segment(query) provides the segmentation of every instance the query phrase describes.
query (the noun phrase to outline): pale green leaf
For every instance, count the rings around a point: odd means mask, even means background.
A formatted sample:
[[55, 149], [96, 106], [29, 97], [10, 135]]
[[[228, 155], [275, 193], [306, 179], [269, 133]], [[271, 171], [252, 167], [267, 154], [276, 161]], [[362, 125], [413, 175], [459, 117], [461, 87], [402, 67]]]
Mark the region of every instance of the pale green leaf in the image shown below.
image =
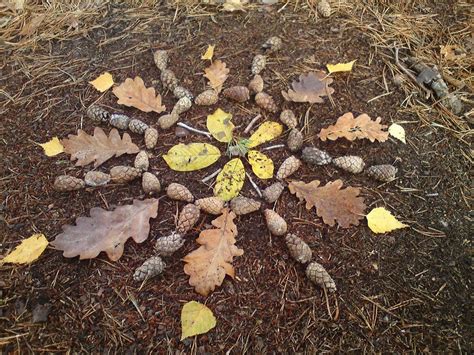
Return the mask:
[[234, 126], [231, 120], [233, 115], [225, 112], [219, 108], [211, 115], [207, 115], [207, 128], [213, 137], [220, 142], [228, 143], [232, 140], [233, 134]]
[[388, 130], [389, 134], [395, 138], [406, 144], [406, 139], [405, 130], [401, 125], [394, 123], [388, 128]]
[[195, 335], [204, 334], [216, 326], [216, 319], [211, 310], [205, 305], [195, 301], [190, 301], [183, 306], [181, 313], [181, 321], [182, 331], [181, 340]]

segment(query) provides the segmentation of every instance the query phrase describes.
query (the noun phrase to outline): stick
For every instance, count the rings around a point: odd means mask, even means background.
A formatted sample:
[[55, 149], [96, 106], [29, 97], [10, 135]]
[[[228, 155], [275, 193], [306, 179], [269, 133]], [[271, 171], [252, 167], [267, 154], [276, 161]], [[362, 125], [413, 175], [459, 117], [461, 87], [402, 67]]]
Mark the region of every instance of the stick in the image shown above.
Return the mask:
[[250, 175], [246, 172], [246, 176], [247, 176], [251, 184], [258, 194], [261, 199], [263, 195], [262, 194], [261, 190], [259, 188], [252, 179]]
[[261, 114], [259, 114], [253, 118], [245, 129], [244, 132], [245, 134], [246, 132], [246, 134], [250, 132], [250, 131], [253, 127], [257, 121], [257, 120], [261, 118]]
[[400, 62], [398, 52], [399, 54], [399, 48], [395, 47], [395, 60], [396, 64], [399, 68], [401, 70], [419, 87], [426, 93], [426, 99], [430, 98], [431, 94], [432, 94], [431, 91], [418, 82], [412, 73], [408, 71], [408, 69], [403, 66]]
[[279, 144], [275, 145], [267, 147], [261, 149], [261, 151], [267, 151], [275, 149], [284, 148], [285, 146], [285, 144]]
[[211, 134], [208, 132], [202, 131], [189, 126], [181, 122], [178, 122], [177, 125], [190, 131], [195, 133], [207, 136], [209, 138], [211, 138]]
[[200, 181], [203, 183], [205, 183], [214, 177], [219, 174], [222, 169], [220, 168], [211, 174], [207, 176]]

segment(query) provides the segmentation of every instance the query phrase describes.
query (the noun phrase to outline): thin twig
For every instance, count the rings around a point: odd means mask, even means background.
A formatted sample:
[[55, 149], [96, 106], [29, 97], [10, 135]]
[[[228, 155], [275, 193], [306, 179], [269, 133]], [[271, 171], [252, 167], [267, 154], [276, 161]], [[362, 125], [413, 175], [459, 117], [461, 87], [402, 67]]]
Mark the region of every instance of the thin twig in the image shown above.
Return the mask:
[[286, 147], [285, 146], [285, 144], [276, 144], [278, 145], [274, 145], [260, 149], [262, 151], [267, 151], [277, 149]]
[[210, 180], [214, 177], [219, 174], [222, 169], [220, 168], [211, 174], [205, 177], [200, 181], [203, 183], [205, 183]]
[[259, 114], [253, 118], [245, 129], [244, 132], [246, 134], [250, 132], [250, 131], [258, 120], [259, 119], [261, 118], [261, 114]]
[[395, 46], [395, 60], [396, 64], [399, 68], [401, 70], [419, 87], [426, 93], [426, 99], [430, 98], [431, 94], [432, 95], [431, 91], [418, 82], [413, 74], [399, 62], [399, 48]]
[[178, 122], [177, 125], [190, 131], [195, 133], [207, 136], [209, 138], [211, 138], [211, 134], [208, 132], [202, 131], [189, 126], [181, 122]]
[[260, 198], [261, 197], [263, 196], [261, 191], [257, 185], [255, 183], [249, 174], [246, 171], [246, 176], [247, 176], [251, 184], [258, 194]]

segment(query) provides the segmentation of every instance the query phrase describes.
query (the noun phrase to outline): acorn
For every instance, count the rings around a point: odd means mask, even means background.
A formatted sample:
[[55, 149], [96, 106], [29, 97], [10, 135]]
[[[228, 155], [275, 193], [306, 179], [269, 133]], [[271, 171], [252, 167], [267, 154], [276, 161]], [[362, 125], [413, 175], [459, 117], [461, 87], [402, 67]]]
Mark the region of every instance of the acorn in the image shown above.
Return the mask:
[[297, 171], [301, 166], [301, 161], [294, 156], [290, 156], [283, 162], [278, 170], [276, 175], [277, 179], [284, 179], [288, 177]]
[[264, 214], [267, 226], [271, 234], [278, 236], [283, 236], [287, 231], [288, 227], [286, 222], [279, 214], [272, 210], [268, 209], [264, 210]]
[[277, 52], [278, 51], [282, 48], [283, 44], [282, 39], [277, 36], [272, 36], [274, 37], [270, 37], [262, 46], [262, 48], [267, 49], [268, 49], [273, 52]]
[[263, 109], [267, 111], [272, 113], [276, 113], [278, 110], [278, 108], [275, 103], [272, 97], [268, 94], [264, 92], [260, 92], [256, 94], [255, 99], [256, 104]]
[[174, 114], [179, 115], [187, 111], [191, 108], [192, 104], [192, 101], [187, 97], [181, 97], [174, 106], [171, 114]]
[[98, 171], [90, 171], [85, 174], [84, 180], [86, 185], [94, 187], [103, 186], [107, 184], [111, 179], [111, 177], [109, 174]]
[[332, 163], [336, 166], [344, 170], [354, 174], [357, 174], [363, 171], [365, 164], [362, 158], [357, 156], [342, 156], [332, 160]]
[[309, 246], [302, 239], [295, 235], [290, 233], [286, 235], [285, 240], [291, 256], [297, 261], [304, 264], [310, 261], [312, 257], [312, 252]]
[[145, 130], [144, 137], [145, 145], [147, 149], [152, 149], [156, 146], [158, 138], [158, 132], [155, 128], [149, 127]]
[[369, 167], [366, 171], [367, 175], [377, 180], [384, 182], [389, 182], [395, 179], [398, 171], [398, 169], [392, 165], [386, 164], [382, 165], [376, 165]]
[[189, 203], [183, 207], [179, 216], [176, 228], [176, 232], [183, 235], [191, 229], [195, 224], [198, 220], [200, 215], [200, 211], [199, 207], [191, 203]]
[[194, 197], [188, 188], [187, 188], [183, 185], [176, 183], [172, 183], [167, 187], [166, 191], [168, 197], [174, 200], [189, 202], [193, 202], [194, 201]]
[[145, 123], [142, 121], [138, 119], [133, 119], [131, 120], [130, 121], [128, 127], [131, 132], [139, 134], [144, 134], [146, 130], [149, 126]]
[[230, 207], [233, 212], [237, 215], [243, 215], [251, 213], [256, 211], [260, 209], [261, 205], [261, 203], [260, 202], [253, 199], [241, 196], [240, 196], [233, 198], [230, 203]]
[[174, 232], [167, 236], [159, 238], [157, 240], [154, 247], [157, 255], [164, 256], [170, 256], [175, 252], [182, 247], [185, 241], [180, 234]]
[[266, 65], [266, 58], [264, 55], [260, 55], [260, 54], [254, 56], [251, 67], [251, 71], [253, 75], [259, 74], [265, 67]]
[[291, 152], [296, 152], [300, 150], [302, 148], [303, 144], [304, 137], [302, 133], [302, 132], [295, 128], [292, 128], [288, 136], [287, 143], [288, 147]]
[[221, 214], [224, 207], [225, 202], [220, 198], [218, 197], [208, 197], [206, 198], [202, 198], [195, 201], [195, 205], [197, 206], [203, 211], [210, 214], [216, 215]]
[[271, 185], [265, 189], [264, 189], [262, 193], [264, 198], [267, 203], [273, 203], [277, 201], [284, 189], [284, 185], [280, 182], [276, 182]]
[[262, 77], [260, 75], [256, 74], [249, 83], [248, 88], [253, 94], [256, 94], [263, 91], [264, 86], [264, 82]]
[[166, 266], [166, 265], [159, 256], [153, 256], [148, 259], [139, 267], [135, 271], [133, 277], [135, 281], [140, 282], [146, 279], [148, 279], [158, 275], [162, 273]]
[[110, 119], [110, 113], [106, 110], [101, 107], [95, 105], [92, 105], [87, 109], [86, 113], [87, 117], [89, 117], [93, 122], [98, 123], [108, 123]]
[[116, 183], [126, 183], [131, 181], [141, 175], [141, 171], [133, 167], [127, 166], [114, 166], [110, 171], [111, 180]]
[[173, 91], [173, 95], [178, 99], [182, 99], [180, 98], [186, 97], [190, 100], [193, 100], [194, 97], [192, 93], [187, 89], [181, 86], [176, 86], [174, 90]]
[[172, 114], [167, 114], [163, 115], [158, 119], [158, 123], [161, 129], [166, 129], [170, 128], [175, 124], [177, 123], [179, 119], [179, 115], [178, 115], [174, 113], [170, 113]]
[[127, 116], [122, 114], [112, 114], [110, 117], [109, 124], [119, 129], [125, 130], [128, 129], [129, 123], [131, 119]]
[[306, 147], [303, 149], [302, 156], [302, 160], [307, 163], [311, 165], [315, 165], [320, 166], [329, 164], [332, 160], [331, 156], [326, 152], [313, 147]]
[[326, 0], [320, 0], [317, 5], [317, 10], [320, 15], [325, 18], [329, 17], [331, 14], [331, 8], [329, 4]]
[[67, 175], [62, 175], [55, 178], [54, 185], [53, 185], [55, 190], [61, 192], [71, 191], [78, 190], [84, 188], [85, 184], [84, 180], [80, 179]]
[[214, 105], [218, 100], [218, 93], [214, 90], [212, 88], [201, 93], [196, 97], [194, 101], [196, 105], [203, 106], [207, 106]]
[[248, 100], [249, 100], [250, 97], [248, 88], [243, 86], [234, 86], [224, 90], [222, 93], [224, 97], [228, 98], [237, 102], [242, 103]]
[[331, 277], [327, 272], [323, 266], [316, 262], [311, 262], [306, 269], [306, 274], [309, 279], [314, 283], [319, 286], [326, 289], [332, 293], [336, 291], [336, 286], [334, 281]]
[[160, 71], [162, 71], [166, 70], [169, 56], [168, 57], [168, 52], [165, 50], [156, 50], [154, 54], [154, 60], [155, 64]]
[[177, 85], [178, 87], [178, 80], [175, 75], [173, 71], [168, 69], [166, 69], [161, 72], [161, 76], [160, 76], [163, 86], [169, 90], [173, 92]]
[[134, 167], [139, 170], [142, 171], [147, 171], [149, 167], [149, 160], [148, 155], [146, 151], [140, 151], [136, 156], [134, 162]]
[[298, 121], [293, 111], [289, 109], [285, 109], [287, 110], [283, 110], [280, 114], [280, 118], [281, 122], [291, 129], [296, 128], [298, 124]]
[[144, 172], [142, 176], [142, 188], [145, 193], [146, 194], [159, 193], [161, 190], [161, 185], [159, 179], [153, 174], [149, 172]]

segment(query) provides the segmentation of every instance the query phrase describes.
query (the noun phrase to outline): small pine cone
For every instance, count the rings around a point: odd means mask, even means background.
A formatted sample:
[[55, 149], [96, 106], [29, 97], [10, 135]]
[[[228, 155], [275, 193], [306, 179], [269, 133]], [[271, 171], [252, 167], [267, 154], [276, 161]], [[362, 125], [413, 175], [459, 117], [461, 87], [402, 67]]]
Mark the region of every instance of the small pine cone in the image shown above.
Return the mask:
[[166, 192], [168, 197], [174, 200], [189, 202], [190, 203], [194, 201], [194, 197], [192, 194], [189, 190], [189, 189], [182, 185], [177, 183], [171, 183], [167, 188]]
[[283, 44], [282, 39], [276, 36], [272, 36], [274, 37], [270, 37], [262, 46], [262, 48], [267, 49], [268, 49], [273, 52], [277, 52], [278, 51], [282, 48]]
[[290, 156], [284, 161], [278, 170], [277, 174], [276, 175], [277, 179], [284, 179], [288, 177], [297, 171], [301, 166], [301, 161], [294, 156]]
[[286, 222], [279, 214], [272, 210], [268, 209], [264, 210], [264, 214], [266, 221], [267, 226], [271, 233], [272, 234], [278, 236], [282, 236], [286, 234], [288, 228]]
[[237, 102], [242, 103], [248, 100], [249, 100], [250, 97], [248, 88], [244, 86], [234, 86], [226, 89], [222, 92], [224, 97], [228, 98]]
[[150, 127], [146, 129], [144, 135], [145, 145], [147, 149], [152, 149], [156, 146], [158, 138], [158, 131], [154, 128]]
[[365, 164], [362, 158], [357, 156], [341, 156], [343, 157], [339, 157], [332, 160], [332, 163], [336, 166], [344, 170], [354, 174], [357, 174], [363, 171]]
[[178, 87], [178, 80], [175, 75], [174, 72], [168, 69], [166, 69], [161, 72], [161, 76], [160, 76], [163, 86], [169, 90], [173, 92], [177, 85]]
[[276, 182], [271, 185], [265, 189], [262, 193], [264, 198], [267, 203], [273, 203], [277, 201], [284, 189], [284, 185], [280, 182]]
[[220, 198], [218, 197], [207, 197], [209, 198], [205, 198], [199, 199], [195, 201], [195, 205], [197, 206], [203, 211], [210, 214], [217, 215], [221, 214], [224, 207], [225, 202]]
[[179, 115], [189, 110], [190, 109], [192, 105], [192, 101], [187, 97], [182, 97], [182, 98], [178, 100], [176, 104], [174, 106], [171, 114]]
[[164, 256], [170, 256], [175, 252], [182, 247], [185, 241], [180, 234], [174, 232], [167, 236], [159, 238], [157, 240], [154, 247], [157, 255]]
[[248, 86], [248, 88], [252, 93], [256, 94], [263, 91], [264, 86], [264, 82], [262, 77], [258, 74], [253, 77]]
[[255, 99], [256, 104], [263, 109], [272, 113], [276, 113], [278, 110], [278, 108], [273, 99], [271, 96], [264, 92], [259, 92], [261, 93], [256, 94]]
[[196, 105], [203, 106], [207, 106], [214, 105], [218, 100], [218, 93], [214, 90], [210, 89], [205, 91], [201, 93], [196, 97], [194, 101]]
[[149, 167], [149, 160], [148, 155], [146, 151], [140, 151], [136, 156], [135, 160], [134, 161], [134, 167], [139, 170], [143, 172], [143, 171], [147, 171]]
[[112, 114], [110, 117], [110, 122], [109, 120], [110, 125], [111, 125], [119, 129], [125, 130], [128, 129], [129, 123], [131, 119], [127, 116], [122, 114]]
[[95, 105], [92, 105], [87, 109], [86, 114], [93, 122], [98, 123], [108, 123], [110, 119], [110, 113], [104, 109], [100, 107]]
[[315, 165], [319, 166], [326, 165], [330, 163], [331, 163], [332, 159], [327, 152], [318, 149], [313, 147], [307, 147], [303, 149], [302, 156], [302, 160], [307, 163], [311, 165]]
[[261, 205], [261, 203], [260, 202], [253, 199], [240, 196], [238, 196], [231, 200], [230, 205], [232, 211], [237, 215], [243, 215], [251, 213], [256, 211], [260, 209]]
[[114, 166], [110, 171], [111, 180], [116, 183], [126, 183], [131, 181], [141, 175], [141, 171], [133, 167], [127, 166]]
[[145, 123], [142, 121], [138, 119], [131, 119], [128, 127], [131, 132], [139, 134], [144, 134], [147, 128], [149, 128], [149, 126]]
[[395, 179], [398, 170], [397, 168], [393, 166], [388, 164], [383, 164], [385, 165], [376, 165], [369, 167], [366, 171], [367, 175], [377, 180], [385, 182], [389, 182]]
[[173, 91], [173, 95], [178, 99], [182, 99], [180, 98], [186, 97], [190, 100], [193, 100], [194, 97], [192, 93], [187, 89], [181, 86], [176, 86], [174, 90]]
[[296, 128], [298, 124], [298, 121], [293, 111], [289, 109], [285, 109], [287, 110], [283, 110], [280, 114], [280, 118], [281, 122], [291, 129]]
[[303, 144], [304, 137], [302, 133], [302, 132], [295, 128], [292, 128], [288, 136], [287, 143], [287, 144], [290, 151], [295, 152], [299, 151], [302, 148]]
[[179, 216], [176, 228], [176, 232], [183, 235], [191, 229], [195, 224], [198, 220], [200, 215], [200, 211], [199, 207], [191, 203], [184, 206]]
[[161, 191], [161, 185], [159, 179], [153, 174], [149, 172], [144, 172], [142, 176], [142, 187], [146, 195], [147, 194], [157, 193]]
[[158, 119], [158, 123], [162, 130], [163, 129], [168, 129], [170, 128], [177, 123], [179, 119], [179, 115], [172, 113], [170, 114], [166, 114], [162, 116]]
[[87, 172], [84, 178], [85, 184], [89, 186], [96, 187], [105, 185], [111, 180], [111, 176], [109, 174], [98, 171], [90, 171], [88, 172]]
[[85, 182], [81, 179], [76, 178], [68, 175], [63, 175], [56, 177], [56, 178], [54, 182], [54, 189], [61, 192], [78, 190], [84, 188], [85, 184]]
[[334, 281], [328, 273], [323, 266], [316, 262], [311, 262], [306, 269], [306, 274], [309, 279], [314, 283], [319, 286], [326, 289], [331, 293], [336, 291], [336, 286]]
[[258, 55], [254, 56], [251, 67], [251, 71], [253, 75], [259, 74], [265, 67], [266, 65], [266, 57], [263, 55]]
[[133, 277], [135, 281], [140, 282], [146, 279], [148, 279], [158, 275], [162, 273], [166, 266], [166, 265], [159, 256], [153, 256], [148, 259], [139, 267], [135, 271]]
[[168, 61], [168, 52], [165, 50], [156, 50], [154, 54], [154, 60], [155, 64], [160, 71], [162, 71], [166, 70]]
[[310, 261], [312, 257], [312, 252], [309, 246], [302, 239], [297, 236], [293, 234], [286, 234], [285, 240], [291, 256], [297, 261], [304, 264]]
[[322, 0], [318, 2], [317, 6], [317, 10], [320, 15], [325, 18], [329, 17], [331, 14], [331, 8], [329, 4], [326, 0]]

